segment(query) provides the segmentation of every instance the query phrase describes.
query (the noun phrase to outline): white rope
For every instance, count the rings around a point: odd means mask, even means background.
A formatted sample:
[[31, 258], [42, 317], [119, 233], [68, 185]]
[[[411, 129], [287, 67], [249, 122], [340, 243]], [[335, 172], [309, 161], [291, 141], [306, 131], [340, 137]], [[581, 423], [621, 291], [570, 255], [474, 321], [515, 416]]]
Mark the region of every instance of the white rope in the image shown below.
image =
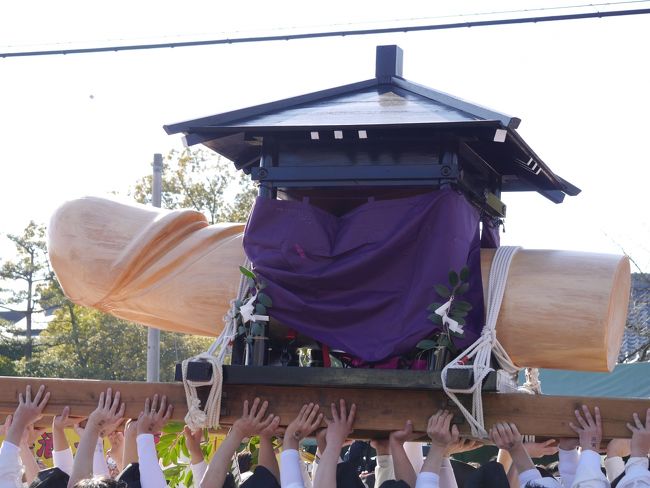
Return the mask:
[[[236, 302], [243, 299], [248, 288], [246, 278], [243, 274], [240, 279], [237, 298], [230, 301], [230, 309], [224, 317], [224, 327], [222, 332], [215, 340], [206, 352], [185, 360], [181, 363], [183, 385], [185, 390], [188, 409], [185, 421], [192, 431], [204, 428], [219, 428], [223, 379], [222, 367], [226, 356], [237, 333], [237, 322], [236, 318], [237, 310]], [[187, 379], [187, 372], [188, 364], [193, 361], [202, 361], [210, 363], [212, 367], [212, 374], [210, 380], [204, 381], [193, 381]], [[203, 409], [196, 389], [202, 386], [210, 386], [210, 392]], [[243, 266], [247, 268], [251, 265], [247, 258]]]
[[[496, 337], [496, 324], [506, 284], [508, 272], [514, 254], [518, 251], [519, 247], [504, 246], [497, 249], [491, 266], [489, 278], [486, 321], [480, 337], [459, 356], [446, 366], [442, 371], [441, 377], [444, 391], [458, 407], [469, 424], [474, 437], [483, 438], [487, 437], [487, 432], [484, 426], [484, 420], [481, 390], [484, 379], [494, 369], [489, 366], [492, 353], [505, 374], [513, 375], [520, 370], [512, 361], [505, 350], [498, 341]], [[471, 370], [473, 374], [473, 383], [468, 389], [452, 389], [447, 386], [447, 378], [449, 370]], [[468, 411], [457, 398], [456, 394], [472, 394], [472, 412]], [[473, 360], [471, 364], [461, 364], [468, 360]]]

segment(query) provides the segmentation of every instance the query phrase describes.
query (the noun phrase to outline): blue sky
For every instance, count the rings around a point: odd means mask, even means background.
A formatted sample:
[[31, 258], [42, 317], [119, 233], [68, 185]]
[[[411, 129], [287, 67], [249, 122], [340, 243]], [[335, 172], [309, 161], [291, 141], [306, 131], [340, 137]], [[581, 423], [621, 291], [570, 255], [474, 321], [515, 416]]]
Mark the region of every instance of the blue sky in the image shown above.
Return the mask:
[[[520, 133], [554, 171], [584, 190], [582, 194], [556, 206], [537, 194], [504, 195], [509, 210], [503, 242], [531, 248], [574, 249], [593, 252], [619, 253], [623, 247], [646, 271], [650, 271], [650, 227], [649, 206], [650, 158], [647, 150], [650, 76], [646, 49], [650, 15], [620, 18], [388, 35], [82, 55], [0, 59], [0, 233], [19, 232], [31, 218], [45, 222], [61, 201], [83, 195], [106, 195], [113, 191], [124, 193], [137, 179], [149, 172], [153, 153], [181, 147], [180, 138], [165, 135], [161, 125], [369, 78], [374, 74], [374, 47], [380, 44], [399, 44], [404, 50], [404, 75], [409, 79], [521, 118]], [[291, 28], [310, 30], [378, 25], [444, 21], [427, 17], [486, 11], [485, 1], [433, 2], [261, 2], [147, 2], [27, 1], [4, 4], [0, 25], [0, 51], [112, 44], [121, 39], [131, 42], [167, 41], [265, 33]], [[540, 1], [494, 1], [489, 4], [490, 11], [539, 7]], [[544, 2], [545, 7], [570, 3]], [[9, 251], [0, 243], [0, 257]], [[648, 7], [644, 3], [621, 8]]]

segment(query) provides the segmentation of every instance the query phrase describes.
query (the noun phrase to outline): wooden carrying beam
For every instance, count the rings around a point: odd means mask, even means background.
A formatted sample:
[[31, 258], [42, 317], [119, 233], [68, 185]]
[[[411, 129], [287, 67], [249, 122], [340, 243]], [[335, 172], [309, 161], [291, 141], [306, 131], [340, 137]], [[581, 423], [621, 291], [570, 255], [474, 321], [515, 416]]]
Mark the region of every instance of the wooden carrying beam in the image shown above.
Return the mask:
[[[401, 429], [407, 419], [413, 420], [415, 431], [424, 432], [427, 418], [438, 409], [447, 408], [456, 412], [461, 433], [468, 434], [469, 427], [449, 401], [443, 392], [429, 389], [362, 388], [340, 386], [324, 387], [225, 384], [222, 405], [222, 426], [229, 426], [239, 417], [243, 401], [258, 396], [269, 401], [269, 411], [281, 417], [281, 425], [285, 425], [292, 420], [303, 403], [316, 402], [328, 413], [330, 404], [340, 398], [357, 404], [357, 417], [355, 423], [355, 433], [359, 438], [384, 437], [389, 431]], [[605, 438], [630, 438], [630, 433], [626, 427], [635, 411], [644, 419], [646, 410], [650, 407], [650, 400], [640, 399], [586, 398], [538, 395], [483, 393], [486, 426], [505, 420], [514, 422], [522, 433], [548, 437], [575, 437], [575, 433], [569, 428], [568, 423], [575, 420], [574, 410], [583, 404], [600, 407]], [[99, 393], [109, 387], [119, 391], [126, 406], [126, 417], [137, 417], [147, 396], [166, 395], [174, 407], [173, 420], [182, 421], [187, 411], [183, 385], [178, 383], [152, 383], [85, 380], [0, 377], [0, 414], [11, 414], [16, 407], [18, 394], [30, 384], [35, 390], [43, 383], [52, 394], [44, 413], [49, 416], [58, 414], [66, 404], [71, 407], [71, 416], [86, 417], [96, 406]]]

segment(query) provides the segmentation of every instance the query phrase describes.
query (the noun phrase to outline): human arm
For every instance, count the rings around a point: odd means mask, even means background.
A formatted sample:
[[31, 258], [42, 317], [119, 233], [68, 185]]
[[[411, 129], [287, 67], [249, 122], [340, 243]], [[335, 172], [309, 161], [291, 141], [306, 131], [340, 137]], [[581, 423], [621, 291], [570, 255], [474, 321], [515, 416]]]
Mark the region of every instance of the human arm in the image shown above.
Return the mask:
[[249, 410], [249, 403], [247, 399], [244, 403], [242, 416], [236, 420], [227, 436], [221, 444], [209, 464], [204, 476], [200, 482], [200, 488], [213, 488], [222, 486], [228, 472], [234, 454], [244, 438], [255, 435], [273, 422], [275, 415], [269, 414], [265, 419], [265, 414], [268, 407], [268, 401], [261, 402], [259, 398], [255, 398]]
[[600, 444], [602, 440], [602, 433], [601, 418], [599, 408], [595, 406], [593, 417], [587, 405], [582, 405], [582, 411], [574, 410], [578, 425], [570, 421], [569, 426], [578, 434], [581, 451], [580, 458], [572, 486], [576, 488], [585, 487], [609, 487], [609, 483], [601, 470], [601, 465], [599, 451]]
[[280, 483], [283, 488], [302, 488], [304, 485], [300, 468], [300, 458], [298, 450], [300, 441], [311, 434], [321, 423], [323, 418], [323, 414], [319, 412], [319, 406], [313, 403], [302, 405], [298, 414], [285, 430], [283, 441], [283, 450], [281, 454], [280, 473]]
[[[8, 418], [5, 424], [6, 428], [5, 440], [0, 449], [0, 487], [17, 487], [22, 486], [21, 478], [22, 474], [21, 451], [25, 451], [23, 438], [27, 435], [27, 427], [41, 418], [43, 410], [49, 399], [50, 393], [45, 393], [45, 388], [42, 384], [32, 400], [32, 387], [28, 384], [24, 395], [20, 392], [18, 406], [11, 419]], [[29, 454], [34, 464], [33, 454]], [[25, 452], [22, 455], [29, 461]], [[33, 466], [30, 467], [33, 472]]]
[[515, 424], [511, 423], [502, 422], [496, 424], [490, 431], [490, 438], [499, 449], [507, 450], [512, 460], [513, 467], [519, 475], [519, 482], [522, 487], [530, 481], [540, 479], [541, 475], [537, 470], [523, 444], [523, 437], [519, 432]]
[[315, 488], [336, 488], [336, 470], [340, 451], [345, 440], [352, 431], [356, 410], [356, 405], [353, 403], [348, 412], [345, 400], [340, 398], [338, 409], [334, 403], [331, 404], [331, 409], [332, 419], [325, 419], [327, 425], [326, 438], [326, 448], [322, 455], [314, 483]]
[[106, 392], [102, 392], [100, 395], [97, 408], [90, 414], [84, 430], [81, 436], [74, 461], [72, 471], [68, 483], [68, 488], [72, 488], [78, 482], [84, 479], [91, 478], [93, 474], [93, 457], [101, 432], [109, 425], [113, 424], [124, 415], [125, 404], [120, 402], [120, 391], [116, 392], [114, 398], [110, 387]]
[[139, 415], [137, 425], [137, 436], [136, 440], [139, 463], [140, 479], [142, 488], [161, 488], [166, 486], [166, 481], [158, 460], [154, 438], [154, 434], [160, 432], [171, 416], [173, 409], [173, 405], [167, 405], [167, 397], [163, 395], [158, 408], [158, 395], [156, 394], [152, 400], [146, 398], [144, 409]]
[[40, 468], [35, 458], [32, 447], [34, 443], [43, 432], [44, 431], [35, 431], [33, 424], [30, 424], [25, 431], [21, 440], [20, 449], [20, 456], [24, 469], [24, 479], [29, 485], [35, 479], [39, 472]]
[[381, 486], [384, 481], [395, 479], [393, 467], [392, 457], [390, 454], [390, 446], [389, 439], [371, 440], [371, 445], [376, 451], [375, 483], [377, 487]]
[[404, 429], [392, 432], [389, 437], [390, 452], [393, 460], [393, 467], [396, 480], [402, 480], [410, 486], [414, 488], [417, 477], [412, 465], [404, 449], [404, 442], [413, 438], [413, 425], [411, 420], [407, 420]]
[[53, 417], [52, 426], [53, 450], [52, 454], [54, 466], [59, 468], [68, 475], [72, 472], [73, 457], [68, 440], [65, 433], [65, 428], [73, 426], [78, 420], [72, 420], [69, 416], [70, 409], [67, 405], [63, 410], [61, 414]]
[[459, 432], [456, 425], [450, 425], [453, 418], [453, 414], [446, 410], [435, 413], [429, 418], [427, 428], [427, 433], [431, 441], [430, 449], [422, 467], [420, 474], [417, 477], [416, 488], [433, 487], [439, 483], [443, 459], [445, 457], [450, 446], [459, 442]]
[[631, 449], [631, 443], [630, 439], [612, 439], [607, 443], [606, 456], [604, 462], [607, 479], [610, 483], [625, 471], [625, 463], [622, 458], [630, 455]]
[[273, 438], [276, 434], [280, 423], [280, 417], [275, 416], [269, 425], [259, 433], [260, 441], [258, 456], [258, 465], [262, 466], [272, 473], [278, 483], [280, 483], [280, 471], [273, 445]]
[[566, 488], [570, 488], [573, 484], [580, 457], [580, 454], [577, 449], [579, 445], [579, 440], [576, 438], [562, 438], [559, 442], [559, 449], [558, 453], [559, 463], [558, 468], [562, 485]]
[[124, 434], [124, 444], [122, 464], [125, 467], [138, 462], [137, 445], [136, 441], [137, 435], [137, 420], [130, 419], [125, 423]]
[[650, 473], [648, 470], [648, 455], [650, 452], [650, 408], [646, 412], [645, 425], [640, 419], [638, 414], [634, 412], [633, 419], [633, 423], [628, 423], [627, 426], [632, 433], [632, 437], [630, 443], [630, 457], [625, 466], [625, 475], [620, 481], [616, 488], [645, 488], [650, 487]]

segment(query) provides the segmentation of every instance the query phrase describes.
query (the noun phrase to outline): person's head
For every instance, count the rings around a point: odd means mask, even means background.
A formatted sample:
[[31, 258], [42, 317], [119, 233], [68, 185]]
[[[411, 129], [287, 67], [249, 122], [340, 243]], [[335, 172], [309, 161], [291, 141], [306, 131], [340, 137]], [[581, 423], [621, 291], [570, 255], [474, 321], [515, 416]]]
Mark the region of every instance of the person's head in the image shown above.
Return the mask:
[[74, 486], [74, 488], [126, 488], [127, 484], [123, 481], [119, 481], [111, 478], [103, 477], [95, 477], [78, 481]]
[[223, 484], [222, 488], [237, 488], [234, 476], [229, 472], [227, 474]]
[[62, 471], [61, 469], [55, 467], [40, 471], [29, 486], [31, 488], [66, 488], [69, 480], [69, 475]]
[[243, 473], [251, 470], [252, 462], [252, 455], [250, 451], [244, 450], [239, 453], [237, 457], [238, 464], [240, 472]]

